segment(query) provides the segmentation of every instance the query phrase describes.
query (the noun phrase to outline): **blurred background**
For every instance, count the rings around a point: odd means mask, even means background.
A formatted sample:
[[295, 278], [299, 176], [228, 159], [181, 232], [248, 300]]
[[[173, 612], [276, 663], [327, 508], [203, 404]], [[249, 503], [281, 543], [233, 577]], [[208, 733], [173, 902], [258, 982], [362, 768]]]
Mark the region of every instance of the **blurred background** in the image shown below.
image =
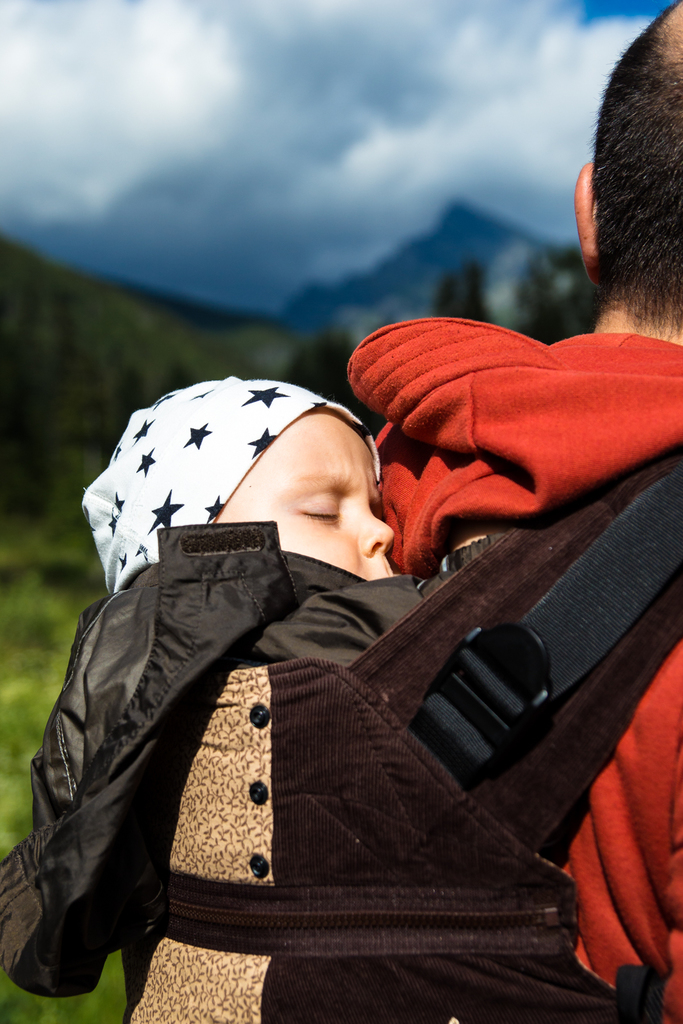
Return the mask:
[[[105, 467], [131, 412], [172, 389], [229, 374], [283, 378], [353, 405], [344, 370], [351, 350], [361, 338], [382, 324], [429, 315], [463, 316], [512, 326], [547, 344], [591, 329], [593, 298], [575, 243], [572, 197], [576, 175], [590, 153], [594, 120], [607, 74], [625, 47], [665, 4], [650, 0], [319, 0], [0, 0], [0, 857], [30, 830], [29, 762], [61, 684], [79, 609], [103, 594], [102, 574], [80, 508], [82, 489]], [[13, 1023], [120, 1022], [124, 1004], [119, 958], [110, 957], [99, 989], [89, 996], [57, 1001], [28, 996], [0, 975], [0, 1021]], [[359, 408], [375, 431], [382, 424]]]

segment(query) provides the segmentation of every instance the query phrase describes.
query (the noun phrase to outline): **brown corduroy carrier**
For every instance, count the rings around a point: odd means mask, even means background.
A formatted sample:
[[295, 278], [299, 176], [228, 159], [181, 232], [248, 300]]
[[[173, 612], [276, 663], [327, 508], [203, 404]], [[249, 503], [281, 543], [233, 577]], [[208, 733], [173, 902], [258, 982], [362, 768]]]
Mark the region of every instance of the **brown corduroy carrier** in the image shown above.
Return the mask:
[[[196, 949], [201, 957], [228, 954], [250, 968], [252, 984], [231, 1020], [283, 1024], [549, 1024], [617, 1024], [615, 990], [581, 965], [574, 953], [576, 922], [574, 882], [542, 854], [617, 744], [654, 672], [679, 638], [683, 577], [678, 574], [635, 626], [557, 711], [544, 735], [503, 772], [466, 792], [408, 730], [437, 671], [470, 629], [519, 620], [641, 490], [670, 470], [677, 460], [665, 460], [612, 487], [598, 498], [537, 528], [516, 530], [464, 569], [348, 667], [311, 659], [271, 665], [243, 716], [251, 715], [255, 740], [269, 747], [265, 789], [273, 833], [242, 853], [244, 873], [187, 869], [187, 861], [170, 858], [169, 919], [165, 942], [178, 950]], [[132, 1020], [156, 1020], [141, 1000]], [[214, 678], [214, 693], [230, 682]]]

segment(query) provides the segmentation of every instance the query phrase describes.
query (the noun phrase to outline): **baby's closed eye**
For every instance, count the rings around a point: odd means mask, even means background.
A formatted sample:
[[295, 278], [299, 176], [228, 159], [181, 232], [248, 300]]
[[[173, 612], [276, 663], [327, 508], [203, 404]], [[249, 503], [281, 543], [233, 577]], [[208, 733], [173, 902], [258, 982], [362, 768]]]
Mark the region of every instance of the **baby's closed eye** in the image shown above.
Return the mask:
[[304, 511], [304, 515], [308, 518], [318, 521], [332, 523], [338, 522], [340, 518], [340, 513], [338, 512], [325, 513], [319, 512], [312, 512]]

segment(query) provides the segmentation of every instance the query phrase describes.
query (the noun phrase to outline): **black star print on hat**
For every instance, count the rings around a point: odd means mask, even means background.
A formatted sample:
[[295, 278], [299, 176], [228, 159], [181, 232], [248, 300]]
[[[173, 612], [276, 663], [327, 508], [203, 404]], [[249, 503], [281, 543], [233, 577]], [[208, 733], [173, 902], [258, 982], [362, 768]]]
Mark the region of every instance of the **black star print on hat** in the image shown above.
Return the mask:
[[255, 448], [252, 459], [254, 459], [264, 451], [269, 446], [272, 441], [276, 439], [277, 435], [270, 435], [267, 427], [260, 439], [247, 443]]
[[184, 446], [186, 448], [194, 443], [199, 450], [204, 439], [214, 432], [206, 430], [208, 423], [198, 429], [190, 428], [191, 437]]
[[118, 445], [115, 451], [113, 461], [117, 461], [118, 458], [121, 453], [122, 449], [120, 445]]
[[149, 532], [152, 533], [158, 526], [162, 525], [168, 529], [171, 524], [171, 517], [185, 505], [181, 503], [171, 503], [172, 491], [169, 491], [167, 498], [162, 506], [151, 511], [156, 517], [155, 521]]
[[121, 569], [122, 571], [125, 567], [127, 563], [127, 555], [128, 554], [124, 553], [123, 557], [119, 556], [119, 560], [121, 564]]
[[135, 439], [134, 446], [142, 437], [146, 437], [148, 431], [155, 421], [151, 421], [149, 424], [146, 420], [143, 425], [138, 432], [134, 435]]
[[112, 536], [114, 535], [116, 530], [118, 520], [112, 513], [112, 518], [108, 525], [111, 527], [112, 532]]
[[360, 437], [364, 439], [371, 436], [371, 432], [367, 426], [361, 422], [354, 422], [350, 424], [354, 430], [358, 433]]
[[164, 402], [172, 398], [178, 392], [174, 391], [163, 396], [154, 404], [152, 408], [155, 409], [159, 406]]
[[277, 386], [272, 388], [263, 390], [256, 390], [248, 389], [253, 397], [242, 404], [244, 407], [253, 403], [261, 402], [269, 408], [270, 408], [274, 400], [281, 398], [291, 397], [285, 394], [279, 394]]
[[221, 501], [220, 495], [218, 495], [214, 505], [205, 508], [208, 513], [209, 513], [209, 517], [207, 521], [207, 524], [211, 522], [220, 512], [223, 506], [224, 502]]
[[149, 561], [148, 557], [148, 550], [144, 545], [140, 544], [135, 556], [137, 557], [141, 554], [145, 557], [145, 561]]
[[318, 402], [312, 403], [312, 407], [315, 408], [319, 408], [327, 406], [328, 403], [325, 401], [320, 401], [322, 402]]
[[120, 514], [122, 511], [122, 509], [125, 503], [125, 499], [119, 499], [118, 493], [116, 491], [115, 501], [114, 503]]
[[211, 390], [203, 394], [193, 396], [192, 401], [199, 399], [202, 399], [213, 392], [214, 389], [211, 389]]
[[148, 455], [143, 455], [142, 458], [141, 464], [136, 472], [136, 473], [143, 470], [146, 478], [149, 468], [157, 462], [152, 458], [153, 452], [155, 449], [153, 448]]

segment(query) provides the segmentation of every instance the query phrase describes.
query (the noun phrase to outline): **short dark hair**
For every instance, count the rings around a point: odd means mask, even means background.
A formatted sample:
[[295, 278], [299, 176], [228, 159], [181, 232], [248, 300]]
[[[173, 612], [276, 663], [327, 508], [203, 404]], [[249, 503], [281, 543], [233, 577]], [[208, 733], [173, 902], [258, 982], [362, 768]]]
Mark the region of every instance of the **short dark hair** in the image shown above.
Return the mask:
[[665, 9], [628, 48], [612, 73], [604, 96], [596, 128], [594, 184], [600, 276], [598, 295], [599, 314], [623, 305], [637, 323], [664, 330], [683, 330], [683, 52], [677, 53], [666, 23], [669, 16], [683, 1], [679, 0]]

